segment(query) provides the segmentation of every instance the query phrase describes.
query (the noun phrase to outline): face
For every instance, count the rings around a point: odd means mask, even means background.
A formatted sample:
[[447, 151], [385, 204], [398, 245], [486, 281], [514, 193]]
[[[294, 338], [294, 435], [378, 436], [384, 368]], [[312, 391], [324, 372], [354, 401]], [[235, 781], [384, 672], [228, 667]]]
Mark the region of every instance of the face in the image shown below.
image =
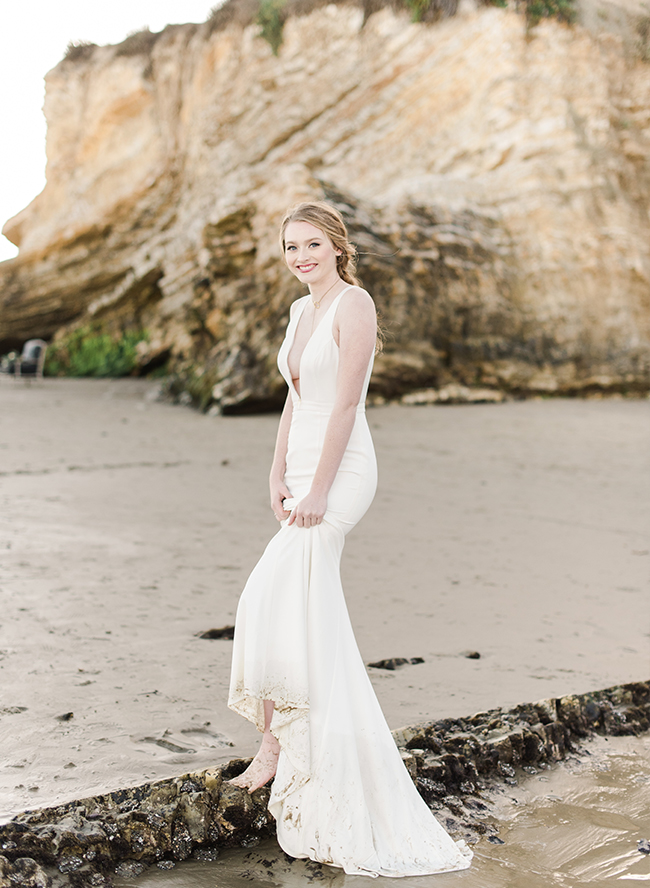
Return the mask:
[[308, 284], [315, 284], [332, 279], [333, 275], [338, 273], [336, 263], [341, 251], [336, 249], [327, 235], [322, 231], [310, 223], [294, 221], [288, 224], [285, 230], [285, 260], [290, 271], [300, 280]]

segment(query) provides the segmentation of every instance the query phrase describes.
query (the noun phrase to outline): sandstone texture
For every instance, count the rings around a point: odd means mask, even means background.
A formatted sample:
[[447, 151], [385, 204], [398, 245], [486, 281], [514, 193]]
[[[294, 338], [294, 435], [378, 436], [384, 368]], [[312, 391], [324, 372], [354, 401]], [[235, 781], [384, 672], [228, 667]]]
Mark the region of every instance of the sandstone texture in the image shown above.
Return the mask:
[[[267, 808], [270, 787], [263, 787], [252, 795], [225, 782], [245, 769], [250, 760], [234, 760], [224, 767], [147, 784], [20, 815], [0, 827], [0, 885], [45, 886], [54, 874], [56, 886], [110, 886], [110, 873], [135, 876], [155, 862], [164, 868], [187, 858], [214, 859], [222, 848], [238, 844], [250, 848], [275, 830]], [[481, 835], [495, 836], [498, 829], [489, 819], [491, 785], [502, 783], [515, 786], [521, 774], [534, 773], [563, 758], [583, 739], [597, 733], [613, 736], [638, 734], [650, 730], [650, 681], [618, 686], [601, 691], [520, 705], [509, 711], [491, 710], [463, 719], [446, 719], [393, 732], [407, 767], [421, 795], [452, 834], [474, 841]]]
[[176, 391], [186, 390], [195, 403], [231, 411], [276, 406], [285, 392], [274, 362], [291, 301], [303, 293], [280, 262], [277, 226], [286, 207], [303, 198], [328, 198], [343, 211], [360, 254], [361, 279], [375, 297], [386, 333], [386, 347], [377, 360], [371, 391], [389, 398], [424, 390], [421, 401], [455, 401], [435, 391], [470, 391], [461, 400], [492, 400], [491, 391], [516, 394], [646, 391], [650, 388], [650, 68], [623, 33], [603, 29], [608, 16], [627, 17], [630, 33], [643, 22], [613, 6], [572, 26], [548, 19], [528, 30], [524, 17], [513, 10], [469, 5], [433, 24], [411, 22], [407, 14], [386, 8], [369, 15], [354, 5], [327, 5], [287, 19], [277, 57], [254, 23], [170, 26], [158, 35], [85, 50], [61, 62], [46, 78], [47, 185], [41, 194], [3, 229], [21, 253], [0, 266], [0, 352], [32, 336], [59, 337], [80, 324], [110, 331], [146, 330], [138, 352], [142, 372], [168, 360]]

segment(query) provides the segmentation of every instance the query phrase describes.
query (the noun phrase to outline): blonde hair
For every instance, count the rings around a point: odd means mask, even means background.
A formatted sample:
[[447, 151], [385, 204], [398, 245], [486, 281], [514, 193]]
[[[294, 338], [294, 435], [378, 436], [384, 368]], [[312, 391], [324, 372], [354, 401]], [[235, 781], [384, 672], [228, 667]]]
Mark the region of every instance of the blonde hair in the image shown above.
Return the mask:
[[360, 282], [356, 276], [356, 248], [349, 242], [347, 228], [340, 213], [332, 206], [322, 201], [302, 202], [286, 212], [282, 221], [280, 231], [280, 238], [283, 254], [286, 252], [285, 233], [288, 224], [292, 222], [306, 222], [313, 225], [324, 233], [330, 240], [336, 250], [340, 250], [341, 254], [337, 258], [337, 271], [342, 280], [351, 285], [360, 286]]

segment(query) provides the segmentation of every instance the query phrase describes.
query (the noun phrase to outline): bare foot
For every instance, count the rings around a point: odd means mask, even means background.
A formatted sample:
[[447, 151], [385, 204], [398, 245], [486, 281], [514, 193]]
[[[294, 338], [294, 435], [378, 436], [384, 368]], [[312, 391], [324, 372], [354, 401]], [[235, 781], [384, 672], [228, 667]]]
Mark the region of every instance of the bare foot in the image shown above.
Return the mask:
[[246, 770], [241, 774], [228, 782], [232, 785], [247, 789], [250, 794], [260, 787], [266, 784], [276, 774], [280, 745], [276, 738], [269, 732], [265, 732], [258, 752]]

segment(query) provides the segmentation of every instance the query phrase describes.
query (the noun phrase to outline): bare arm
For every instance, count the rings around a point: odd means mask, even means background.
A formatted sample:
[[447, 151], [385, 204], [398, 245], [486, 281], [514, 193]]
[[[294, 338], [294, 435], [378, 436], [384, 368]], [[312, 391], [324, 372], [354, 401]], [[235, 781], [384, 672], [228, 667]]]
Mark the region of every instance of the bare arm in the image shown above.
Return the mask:
[[374, 304], [369, 294], [359, 288], [349, 292], [341, 302], [337, 312], [337, 321], [339, 336], [339, 365], [336, 389], [336, 400], [328, 423], [322, 451], [309, 494], [301, 500], [292, 513], [288, 522], [307, 527], [321, 523], [327, 507], [327, 496], [337, 474], [355, 422], [357, 406], [360, 399], [370, 358], [375, 348], [377, 324]]
[[282, 500], [292, 496], [286, 485], [284, 479], [286, 468], [286, 459], [288, 447], [288, 436], [291, 423], [293, 406], [291, 392], [287, 396], [281, 416], [277, 434], [274, 456], [270, 472], [269, 483], [270, 491], [271, 507], [277, 519], [282, 520], [288, 517], [289, 512], [284, 510]]
[[[274, 454], [269, 479], [271, 507], [277, 519], [283, 521], [290, 513], [283, 508], [283, 499], [292, 497], [285, 483], [286, 459], [288, 448], [288, 439], [292, 416], [293, 406], [291, 392], [289, 389], [279, 423]], [[293, 318], [296, 304], [295, 301], [290, 308], [290, 318]]]

